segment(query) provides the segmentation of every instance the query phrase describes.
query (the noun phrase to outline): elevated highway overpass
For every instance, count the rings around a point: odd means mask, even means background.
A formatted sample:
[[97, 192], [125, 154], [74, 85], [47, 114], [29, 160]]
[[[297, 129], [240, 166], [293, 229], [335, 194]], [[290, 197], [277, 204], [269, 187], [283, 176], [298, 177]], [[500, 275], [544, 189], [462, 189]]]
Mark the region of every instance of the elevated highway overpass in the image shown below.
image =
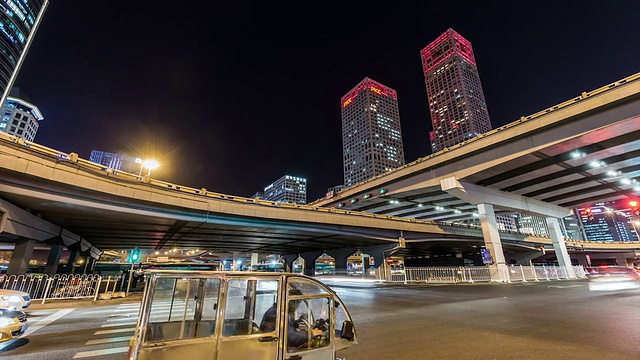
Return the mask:
[[[640, 98], [640, 77], [636, 75], [573, 99], [442, 152], [432, 155], [308, 205], [282, 204], [221, 194], [116, 171], [62, 152], [5, 135], [0, 136], [0, 210], [3, 214], [0, 241], [19, 243], [18, 255], [26, 258], [35, 241], [70, 246], [98, 258], [100, 251], [137, 247], [158, 250], [176, 246], [225, 251], [276, 253], [283, 254], [312, 253], [342, 249], [365, 249], [378, 254], [397, 245], [402, 237], [407, 248], [398, 251], [430, 255], [446, 251], [457, 254], [476, 253], [484, 244], [493, 249], [496, 245], [507, 254], [537, 249], [546, 243], [550, 249], [567, 251], [563, 240], [500, 231], [496, 244], [497, 228], [460, 226], [460, 220], [473, 217], [485, 205], [492, 206], [481, 216], [490, 217], [493, 212], [528, 211], [557, 218], [570, 213], [570, 208], [598, 201], [619, 199], [633, 194], [639, 172]], [[640, 249], [640, 243], [597, 243], [568, 240], [569, 249], [615, 251]], [[487, 195], [496, 201], [487, 205]]]

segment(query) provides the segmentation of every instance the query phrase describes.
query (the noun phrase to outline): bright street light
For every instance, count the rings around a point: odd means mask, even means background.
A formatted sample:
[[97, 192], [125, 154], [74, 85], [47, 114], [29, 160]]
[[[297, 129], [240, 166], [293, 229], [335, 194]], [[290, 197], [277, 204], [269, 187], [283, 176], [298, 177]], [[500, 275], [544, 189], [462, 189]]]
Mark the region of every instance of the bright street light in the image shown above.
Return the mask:
[[143, 176], [142, 175], [143, 168], [147, 168], [148, 170], [148, 174], [147, 174], [150, 178], [151, 171], [156, 169], [160, 166], [158, 162], [155, 160], [145, 160], [141, 162], [139, 177]]

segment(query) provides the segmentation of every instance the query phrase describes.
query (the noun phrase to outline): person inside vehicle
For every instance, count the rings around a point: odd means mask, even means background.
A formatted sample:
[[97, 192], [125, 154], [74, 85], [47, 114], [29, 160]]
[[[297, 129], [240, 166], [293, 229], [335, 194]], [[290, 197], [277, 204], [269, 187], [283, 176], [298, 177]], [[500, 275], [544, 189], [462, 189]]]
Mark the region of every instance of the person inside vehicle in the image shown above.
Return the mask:
[[[308, 327], [300, 327], [300, 323], [296, 317], [296, 312], [299, 305], [303, 300], [293, 300], [289, 302], [288, 323], [288, 343], [287, 345], [290, 350], [298, 348], [308, 342], [310, 336], [309, 332], [311, 332], [311, 337], [315, 336], [322, 335], [323, 331], [322, 330]], [[275, 331], [276, 323], [278, 317], [277, 304], [275, 303], [264, 314], [260, 325], [260, 329], [263, 333]], [[294, 288], [289, 291], [289, 295], [302, 295], [301, 291]]]

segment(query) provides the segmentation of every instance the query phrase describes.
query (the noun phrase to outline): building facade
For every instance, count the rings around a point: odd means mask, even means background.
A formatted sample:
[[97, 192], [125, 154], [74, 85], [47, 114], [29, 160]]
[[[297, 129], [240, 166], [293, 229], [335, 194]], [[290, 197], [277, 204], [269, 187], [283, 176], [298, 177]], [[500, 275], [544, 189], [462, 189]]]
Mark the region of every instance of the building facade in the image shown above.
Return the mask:
[[30, 46], [32, 42], [43, 15], [48, 5], [48, 0], [8, 0], [0, 2], [0, 90], [2, 93], [0, 100], [0, 104], [4, 104], [7, 97]]
[[342, 119], [343, 157], [344, 185], [348, 187], [395, 168], [404, 165], [404, 152], [401, 133], [400, 118], [396, 91], [369, 78], [365, 78], [341, 98]]
[[90, 161], [115, 170], [118, 170], [135, 174], [140, 172], [142, 163], [140, 158], [136, 158], [123, 154], [112, 153], [104, 151], [91, 150]]
[[[285, 175], [271, 184], [265, 187], [260, 199], [285, 203], [307, 204], [307, 179], [288, 175]], [[260, 191], [253, 196], [260, 196]]]
[[587, 240], [608, 242], [617, 241], [640, 241], [634, 227], [634, 219], [630, 209], [614, 210], [617, 207], [615, 203], [606, 203], [588, 208], [577, 209], [577, 212], [583, 225]]
[[38, 107], [27, 101], [25, 96], [21, 93], [19, 89], [14, 88], [0, 110], [2, 117], [0, 121], [0, 131], [22, 138], [29, 141], [34, 141], [37, 132], [39, 127], [39, 122], [43, 120], [44, 118]]
[[336, 186], [328, 188], [326, 193], [326, 197], [329, 198], [336, 194], [340, 191], [344, 189], [346, 187], [343, 185], [336, 185]]
[[427, 46], [421, 52], [422, 63], [433, 131], [429, 134], [433, 153], [437, 152], [489, 131], [492, 128], [471, 43], [452, 29], [448, 30]]

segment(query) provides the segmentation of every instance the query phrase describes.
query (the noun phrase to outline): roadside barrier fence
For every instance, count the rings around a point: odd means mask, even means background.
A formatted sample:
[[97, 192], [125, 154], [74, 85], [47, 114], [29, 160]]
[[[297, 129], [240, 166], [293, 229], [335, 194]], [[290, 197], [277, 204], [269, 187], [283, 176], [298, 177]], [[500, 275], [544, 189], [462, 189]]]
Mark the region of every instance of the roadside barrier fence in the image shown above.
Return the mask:
[[[376, 273], [377, 279], [388, 282], [419, 283], [447, 284], [486, 282], [496, 281], [517, 282], [562, 280], [570, 278], [566, 267], [562, 266], [523, 266], [519, 265], [506, 267], [506, 273], [500, 276], [498, 266], [477, 267], [457, 267], [453, 266], [431, 267], [406, 267], [402, 270], [394, 270], [386, 269]], [[576, 278], [584, 278], [587, 274], [582, 266], [571, 266]]]
[[58, 274], [52, 276], [44, 274], [28, 274], [24, 275], [8, 275], [0, 276], [0, 289], [16, 290], [29, 293], [31, 300], [42, 300], [43, 305], [46, 300], [57, 299], [89, 299], [96, 300], [100, 293], [125, 291], [127, 286], [126, 279], [120, 275], [108, 276], [104, 277], [100, 275]]

